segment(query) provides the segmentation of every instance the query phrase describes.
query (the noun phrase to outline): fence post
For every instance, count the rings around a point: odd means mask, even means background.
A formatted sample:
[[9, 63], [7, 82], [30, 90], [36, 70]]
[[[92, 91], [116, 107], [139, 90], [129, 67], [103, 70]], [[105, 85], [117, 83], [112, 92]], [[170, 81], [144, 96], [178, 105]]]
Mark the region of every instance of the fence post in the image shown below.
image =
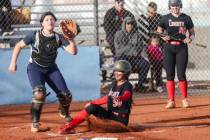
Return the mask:
[[98, 17], [99, 19], [98, 12], [99, 12], [98, 9], [98, 0], [94, 0], [94, 19], [95, 23], [94, 21], [95, 25], [95, 43], [98, 47], [99, 45], [99, 24]]

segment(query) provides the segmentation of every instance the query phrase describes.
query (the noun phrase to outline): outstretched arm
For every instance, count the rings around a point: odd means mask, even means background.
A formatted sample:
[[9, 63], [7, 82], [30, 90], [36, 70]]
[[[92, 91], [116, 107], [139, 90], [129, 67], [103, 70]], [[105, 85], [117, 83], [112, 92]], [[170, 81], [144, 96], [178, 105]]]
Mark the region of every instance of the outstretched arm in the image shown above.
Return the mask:
[[102, 96], [104, 97], [91, 101], [91, 104], [100, 105], [106, 104], [108, 100], [108, 96]]
[[65, 47], [65, 50], [69, 53], [73, 55], [76, 55], [77, 53], [78, 52], [76, 43], [74, 39], [70, 40], [69, 41], [69, 45]]
[[22, 39], [21, 41], [17, 43], [13, 51], [13, 52], [10, 64], [8, 69], [10, 72], [14, 72], [17, 70], [17, 66], [16, 63], [17, 65], [17, 60], [22, 48], [24, 48], [26, 45]]
[[108, 100], [108, 96], [103, 96], [103, 97], [92, 101], [86, 104], [85, 107], [86, 108], [90, 105], [92, 104], [97, 105], [101, 105], [106, 104]]

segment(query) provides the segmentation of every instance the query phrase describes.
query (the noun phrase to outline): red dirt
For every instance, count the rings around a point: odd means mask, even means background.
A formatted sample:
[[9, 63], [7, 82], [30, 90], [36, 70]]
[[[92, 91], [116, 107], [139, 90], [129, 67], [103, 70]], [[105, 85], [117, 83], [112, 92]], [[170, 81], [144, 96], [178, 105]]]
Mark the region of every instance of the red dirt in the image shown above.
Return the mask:
[[[157, 98], [155, 99], [142, 99], [139, 97], [135, 99], [135, 104], [132, 110], [129, 126], [136, 129], [138, 132], [116, 133], [105, 133], [87, 132], [74, 134], [64, 135], [58, 135], [57, 132], [60, 126], [64, 125], [64, 121], [59, 117], [57, 109], [57, 104], [46, 104], [44, 107], [43, 113], [41, 117], [41, 123], [43, 128], [47, 126], [50, 130], [45, 132], [33, 133], [30, 132], [30, 112], [29, 114], [30, 105], [12, 105], [0, 106], [0, 140], [41, 140], [39, 139], [47, 140], [68, 140], [84, 138], [103, 137], [107, 137], [118, 138], [124, 140], [183, 140], [206, 140], [210, 139], [210, 96], [195, 96], [190, 98], [190, 100], [192, 107], [187, 109], [181, 108], [181, 101], [178, 97], [176, 101], [177, 108], [169, 110], [165, 109], [165, 105], [166, 99]], [[73, 116], [80, 110], [82, 109], [85, 104], [84, 102], [73, 102], [71, 107], [72, 115]]]

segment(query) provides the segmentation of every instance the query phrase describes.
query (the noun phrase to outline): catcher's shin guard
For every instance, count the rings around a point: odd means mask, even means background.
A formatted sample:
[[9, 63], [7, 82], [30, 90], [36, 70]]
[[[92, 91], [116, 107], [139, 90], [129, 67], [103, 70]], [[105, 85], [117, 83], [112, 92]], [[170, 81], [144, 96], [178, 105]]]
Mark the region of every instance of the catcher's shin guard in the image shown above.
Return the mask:
[[33, 89], [33, 93], [32, 102], [31, 108], [32, 122], [36, 122], [35, 123], [39, 122], [40, 118], [40, 116], [43, 104], [45, 100], [46, 94], [46, 90], [44, 86], [40, 85], [38, 86]]
[[67, 122], [71, 120], [71, 115], [70, 117], [69, 110], [70, 104], [72, 100], [72, 95], [70, 91], [65, 91], [67, 92], [62, 92], [59, 94], [57, 96], [59, 100], [59, 114], [63, 119], [64, 117]]
[[45, 99], [46, 95], [46, 91], [44, 87], [41, 85], [36, 87], [33, 90], [33, 94], [31, 108], [31, 116], [32, 124], [31, 129], [33, 132], [37, 132], [39, 129], [39, 124], [38, 126], [40, 119], [40, 117], [42, 109]]
[[32, 123], [38, 123], [40, 121], [40, 117], [43, 105], [43, 103], [32, 103], [31, 108]]

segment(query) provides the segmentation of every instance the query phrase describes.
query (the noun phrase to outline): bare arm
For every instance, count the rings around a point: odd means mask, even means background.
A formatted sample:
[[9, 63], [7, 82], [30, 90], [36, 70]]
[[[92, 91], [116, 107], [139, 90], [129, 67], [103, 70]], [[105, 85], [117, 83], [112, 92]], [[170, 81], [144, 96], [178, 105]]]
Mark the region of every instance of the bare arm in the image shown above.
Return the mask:
[[186, 33], [186, 38], [182, 41], [187, 44], [188, 44], [192, 42], [194, 40], [195, 36], [195, 32], [194, 28], [189, 29]]
[[17, 60], [22, 48], [24, 48], [26, 45], [22, 39], [21, 41], [17, 43], [13, 51], [13, 52], [10, 64], [8, 70], [11, 72], [15, 72], [17, 69], [17, 65], [16, 67]]
[[76, 43], [74, 39], [73, 40], [69, 40], [70, 45], [69, 43], [69, 45], [65, 47], [65, 50], [69, 53], [73, 55], [76, 55], [78, 51]]

